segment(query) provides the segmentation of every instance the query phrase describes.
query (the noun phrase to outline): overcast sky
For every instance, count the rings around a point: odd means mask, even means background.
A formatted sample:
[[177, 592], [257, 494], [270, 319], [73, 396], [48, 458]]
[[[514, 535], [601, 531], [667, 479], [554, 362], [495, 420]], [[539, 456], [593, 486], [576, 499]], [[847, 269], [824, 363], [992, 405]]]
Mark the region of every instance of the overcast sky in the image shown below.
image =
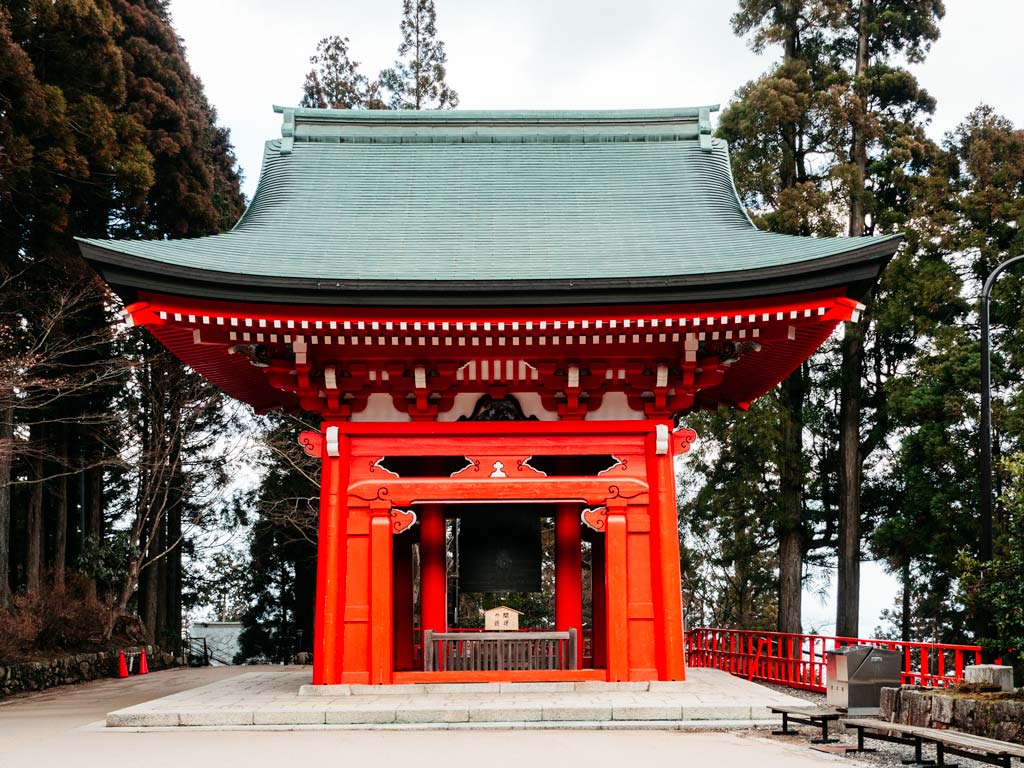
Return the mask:
[[[728, 102], [736, 89], [768, 68], [775, 56], [756, 56], [730, 30], [729, 19], [736, 3], [728, 0], [541, 0], [436, 0], [439, 34], [447, 46], [449, 82], [458, 91], [465, 109], [679, 107]], [[193, 71], [201, 78], [223, 124], [230, 128], [250, 196], [255, 188], [264, 141], [280, 135], [280, 117], [272, 113], [271, 104], [296, 105], [317, 39], [332, 33], [350, 37], [352, 56], [370, 77], [393, 62], [399, 43], [400, 0], [172, 0], [171, 9], [177, 30], [184, 39]], [[1020, 31], [1024, 22], [1024, 4], [1018, 0], [948, 0], [941, 38], [916, 74], [939, 101], [932, 132], [939, 138], [980, 102], [988, 102], [1019, 125], [1024, 125], [1024, 66], [1021, 62]]]
[[[772, 53], [758, 57], [730, 30], [729, 19], [736, 3], [728, 0], [517, 0], [436, 0], [439, 34], [447, 46], [449, 83], [460, 93], [462, 109], [621, 108], [672, 107], [727, 103], [737, 88], [766, 70], [776, 58]], [[257, 180], [264, 141], [280, 136], [280, 117], [271, 111], [272, 104], [296, 105], [316, 42], [327, 34], [350, 37], [350, 53], [369, 77], [394, 61], [399, 40], [400, 0], [171, 0], [174, 24], [185, 42], [193, 71], [201, 78], [222, 124], [230, 128], [245, 178], [244, 190], [251, 197]], [[921, 82], [939, 101], [931, 132], [937, 140], [981, 102], [989, 103], [1019, 126], [1024, 125], [1024, 67], [1020, 59], [1024, 3], [1019, 0], [946, 0], [947, 15], [942, 24], [942, 35], [924, 64], [914, 67]], [[871, 633], [881, 609], [891, 607], [896, 587], [877, 564], [867, 564], [863, 573], [861, 633]], [[806, 593], [804, 603], [805, 627], [828, 631], [834, 626], [834, 589], [824, 602]]]

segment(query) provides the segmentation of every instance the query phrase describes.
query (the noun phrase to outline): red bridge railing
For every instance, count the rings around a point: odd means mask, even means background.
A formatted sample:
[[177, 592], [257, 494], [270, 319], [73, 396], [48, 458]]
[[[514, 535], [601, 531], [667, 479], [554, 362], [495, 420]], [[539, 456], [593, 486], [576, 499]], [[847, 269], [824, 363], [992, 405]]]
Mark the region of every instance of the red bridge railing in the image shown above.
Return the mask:
[[981, 663], [981, 646], [898, 641], [732, 629], [696, 628], [686, 633], [685, 649], [687, 666], [714, 668], [753, 680], [760, 680], [790, 687], [822, 692], [826, 690], [825, 651], [853, 645], [869, 645], [902, 652], [903, 658], [902, 683], [933, 687], [949, 686], [963, 680], [964, 666]]

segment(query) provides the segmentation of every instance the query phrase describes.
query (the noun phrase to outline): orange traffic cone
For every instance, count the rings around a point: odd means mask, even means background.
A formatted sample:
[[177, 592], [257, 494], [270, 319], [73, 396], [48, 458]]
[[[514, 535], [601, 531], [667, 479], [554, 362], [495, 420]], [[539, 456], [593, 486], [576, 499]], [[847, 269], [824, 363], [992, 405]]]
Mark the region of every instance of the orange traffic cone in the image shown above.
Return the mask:
[[124, 652], [122, 650], [119, 655], [118, 672], [118, 678], [127, 678], [129, 675], [126, 663], [125, 656]]
[[141, 675], [148, 674], [149, 672], [145, 648], [143, 647], [141, 650], [141, 654], [138, 674]]

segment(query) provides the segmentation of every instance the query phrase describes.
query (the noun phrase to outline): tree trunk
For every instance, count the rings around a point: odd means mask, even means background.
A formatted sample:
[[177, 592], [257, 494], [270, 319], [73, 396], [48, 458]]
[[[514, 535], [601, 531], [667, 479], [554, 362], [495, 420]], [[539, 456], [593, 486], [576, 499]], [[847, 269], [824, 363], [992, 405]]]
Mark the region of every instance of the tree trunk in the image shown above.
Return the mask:
[[139, 603], [141, 618], [145, 627], [149, 640], [153, 641], [157, 631], [158, 597], [158, 563], [151, 563], [143, 572], [139, 587]]
[[[178, 541], [182, 532], [180, 493], [175, 492], [175, 499], [167, 511], [167, 546], [175, 545], [173, 549], [167, 554], [164, 572], [164, 618], [162, 630], [162, 641], [174, 643], [181, 636], [182, 610], [181, 598], [182, 586], [182, 542]], [[176, 482], [180, 482], [179, 476]]]
[[860, 0], [858, 22], [858, 45], [856, 57], [854, 77], [854, 94], [859, 101], [858, 108], [853, 111], [851, 121], [851, 161], [853, 172], [850, 191], [849, 233], [851, 237], [863, 236], [865, 231], [865, 212], [864, 201], [867, 160], [867, 145], [865, 131], [867, 106], [866, 97], [860, 85], [861, 79], [865, 76], [868, 65], [868, 56], [869, 32], [868, 21], [871, 10], [872, 0]]
[[[98, 543], [102, 541], [104, 516], [103, 481], [103, 469], [96, 467], [86, 470], [86, 494], [85, 537]], [[90, 576], [87, 582], [87, 589], [92, 597], [98, 597], [98, 587], [96, 579]]]
[[840, 397], [839, 433], [839, 515], [836, 635], [857, 638], [859, 629], [859, 622], [861, 481], [862, 467], [860, 451], [861, 374], [863, 355], [863, 330], [859, 325], [851, 323], [846, 326], [842, 346], [842, 375]]
[[[43, 495], [46, 488], [42, 478], [44, 474], [44, 462], [38, 453], [30, 461], [28, 508], [26, 530], [26, 592], [32, 596], [38, 595], [41, 587], [43, 567]], [[42, 450], [43, 430], [39, 425], [33, 425], [30, 429], [30, 442], [32, 449], [38, 452]]]
[[[839, 524], [836, 634], [843, 636], [857, 637], [859, 630], [860, 536], [862, 460], [860, 445], [861, 387], [864, 351], [864, 331], [860, 325], [851, 323], [846, 326], [842, 346], [839, 439]], [[851, 161], [853, 168], [850, 193], [849, 233], [851, 237], [863, 236], [865, 229], [864, 193], [867, 161], [865, 127], [866, 103], [859, 84], [868, 67], [868, 24], [872, 1], [859, 0], [858, 45], [855, 67], [854, 89], [861, 101], [852, 120], [852, 138]]]
[[[151, 560], [162, 550], [164, 540], [162, 530], [158, 529], [153, 533], [146, 557], [143, 562], [150, 561], [142, 573], [140, 583], [140, 613], [150, 641], [155, 641], [159, 628], [160, 586], [160, 572], [163, 566], [164, 558], [155, 561]], [[162, 528], [162, 517], [156, 524]]]
[[53, 586], [58, 593], [64, 589], [65, 577], [65, 569], [67, 565], [68, 517], [68, 477], [67, 473], [68, 437], [66, 425], [59, 425], [54, 445], [55, 459], [53, 469], [55, 476], [52, 481], [52, 496], [54, 508], [54, 517]]
[[803, 536], [802, 512], [803, 462], [803, 427], [802, 412], [806, 391], [805, 371], [802, 365], [782, 383], [780, 389], [780, 403], [783, 409], [780, 449], [780, 473], [781, 517], [777, 530], [779, 542], [779, 597], [778, 632], [798, 633], [802, 631], [801, 613]]
[[13, 406], [0, 408], [0, 609], [5, 609], [10, 606], [12, 595], [10, 583], [11, 559], [11, 508], [11, 468], [13, 457]]

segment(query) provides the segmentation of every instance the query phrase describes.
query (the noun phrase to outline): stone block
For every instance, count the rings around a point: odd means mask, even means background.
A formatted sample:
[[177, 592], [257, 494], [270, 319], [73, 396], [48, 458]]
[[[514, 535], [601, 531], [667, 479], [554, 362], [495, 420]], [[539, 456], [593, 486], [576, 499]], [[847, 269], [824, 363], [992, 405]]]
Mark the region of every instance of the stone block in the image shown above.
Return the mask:
[[253, 720], [253, 725], [309, 725], [324, 724], [326, 720], [326, 711], [322, 709], [302, 708], [284, 708], [282, 709], [273, 709], [255, 710]]
[[920, 690], [906, 689], [902, 692], [901, 703], [901, 715], [905, 715], [905, 719], [901, 716], [900, 722], [915, 725], [928, 727], [930, 724], [932, 703], [930, 695]]
[[880, 711], [879, 715], [880, 719], [889, 722], [893, 722], [898, 714], [899, 688], [882, 688], [880, 692]]
[[655, 692], [662, 693], [681, 693], [692, 692], [694, 688], [693, 684], [686, 681], [650, 681], [648, 684], [648, 690], [653, 693]]
[[548, 721], [612, 721], [612, 706], [574, 705], [566, 706], [543, 706], [542, 719]]
[[937, 693], [931, 697], [932, 701], [931, 718], [932, 724], [939, 724], [948, 726], [952, 724], [954, 713], [954, 700], [952, 696]]
[[[695, 706], [689, 707], [682, 707], [681, 719], [686, 720], [749, 720], [753, 718], [752, 707], [746, 706]], [[762, 716], [761, 709], [757, 708], [758, 716]]]
[[991, 737], [1018, 744], [1024, 744], [1024, 701], [1016, 700], [990, 702], [993, 712], [993, 725]]
[[969, 683], [994, 686], [1005, 692], [1013, 691], [1013, 667], [991, 664], [967, 666], [964, 670], [965, 681]]
[[599, 692], [603, 693], [610, 692], [645, 692], [649, 690], [649, 681], [621, 682], [588, 681], [581, 681], [573, 684], [576, 692]]
[[350, 686], [350, 691], [352, 695], [411, 695], [426, 693], [426, 686], [422, 684], [367, 685], [358, 684], [354, 684]]
[[429, 683], [424, 685], [426, 694], [496, 694], [500, 692], [500, 683], [445, 683], [431, 684]]
[[677, 706], [633, 704], [627, 705], [613, 706], [612, 715], [614, 720], [677, 721], [682, 719], [682, 706]]
[[179, 713], [179, 725], [184, 726], [196, 727], [205, 726], [229, 726], [250, 725], [254, 724], [254, 711], [236, 710], [202, 710], [191, 712], [184, 711]]
[[107, 714], [106, 721], [106, 727], [171, 727], [179, 725], [179, 713], [132, 711], [121, 711]]
[[351, 686], [346, 684], [326, 685], [317, 685], [305, 684], [300, 686], [299, 691], [299, 696], [348, 696], [352, 695]]
[[978, 701], [970, 698], [958, 698], [954, 703], [954, 711], [953, 724], [956, 729], [968, 732], [974, 732], [975, 724], [977, 713]]
[[574, 689], [574, 683], [570, 682], [551, 682], [543, 683], [521, 682], [509, 682], [500, 684], [500, 693], [538, 693], [542, 694], [551, 693], [561, 693], [572, 692]]
[[400, 705], [395, 711], [395, 720], [399, 723], [444, 723], [469, 722], [469, 708], [456, 706], [432, 706], [419, 703]]
[[352, 708], [338, 709], [327, 709], [326, 714], [326, 724], [379, 724], [394, 723], [396, 719], [396, 707], [361, 707], [357, 709]]
[[542, 707], [538, 705], [534, 706], [528, 705], [516, 705], [511, 703], [493, 702], [473, 706], [469, 710], [469, 722], [496, 722], [507, 723], [534, 722], [542, 720]]

